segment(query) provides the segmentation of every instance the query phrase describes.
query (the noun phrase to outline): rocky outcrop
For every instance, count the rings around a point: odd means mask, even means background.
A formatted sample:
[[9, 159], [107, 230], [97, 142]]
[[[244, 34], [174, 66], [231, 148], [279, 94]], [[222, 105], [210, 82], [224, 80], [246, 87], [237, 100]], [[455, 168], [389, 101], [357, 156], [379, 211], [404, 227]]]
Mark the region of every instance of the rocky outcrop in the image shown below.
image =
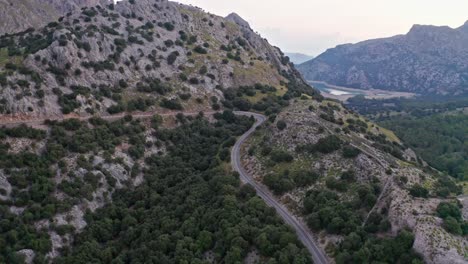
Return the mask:
[[412, 27], [408, 34], [381, 39], [370, 40], [354, 44], [341, 45], [328, 50], [313, 60], [297, 66], [307, 80], [325, 81], [331, 84], [348, 87], [366, 89], [373, 88], [398, 91], [413, 92], [423, 94], [442, 94], [459, 95], [468, 93], [468, 23], [457, 28], [416, 25]]
[[[436, 210], [439, 203], [453, 200], [439, 197], [434, 193], [438, 176], [409, 161], [413, 155], [408, 155], [408, 160], [400, 160], [381, 148], [372, 134], [385, 138], [378, 126], [366, 120], [367, 129], [366, 133], [353, 129], [349, 130], [352, 119], [361, 117], [332, 102], [315, 102], [300, 101], [291, 104], [278, 114], [276, 119], [285, 122], [286, 128], [280, 129], [273, 122], [263, 127], [245, 148], [243, 160], [248, 172], [255, 176], [256, 181], [265, 183], [264, 179], [267, 175], [284, 173], [291, 174], [296, 170], [315, 171], [319, 176], [313, 184], [294, 188], [278, 196], [283, 203], [300, 217], [307, 219], [307, 215], [303, 215], [305, 198], [309, 192], [319, 190], [334, 190], [327, 184], [327, 179], [334, 178], [344, 171], [353, 171], [356, 183], [347, 182], [344, 190], [334, 192], [344, 204], [354, 195], [352, 191], [356, 186], [374, 185], [379, 193], [372, 208], [359, 208], [363, 223], [369, 220], [369, 215], [373, 212], [388, 220], [390, 227], [386, 232], [378, 232], [380, 237], [392, 238], [402, 230], [410, 228], [414, 235], [413, 249], [421, 255], [426, 263], [467, 263], [465, 258], [468, 241], [464, 237], [447, 232], [443, 226], [443, 220], [437, 216]], [[346, 158], [339, 152], [307, 154], [298, 150], [306, 144], [313, 144], [331, 135], [338, 136], [345, 145], [350, 145], [359, 149], [361, 153], [353, 158]], [[287, 164], [271, 162], [268, 155], [261, 154], [265, 149], [286, 151], [294, 157], [293, 161]], [[343, 237], [332, 233], [321, 232], [319, 236], [322, 247], [338, 246]], [[431, 186], [431, 198], [418, 198], [411, 195], [409, 189], [416, 184]], [[347, 123], [331, 122], [323, 118], [327, 108], [333, 108], [334, 120], [346, 120]], [[392, 145], [398, 145], [397, 138], [390, 135], [386, 140], [393, 141]], [[289, 182], [282, 181], [285, 185]], [[407, 153], [413, 152], [407, 149]]]
[[7, 33], [15, 33], [23, 31], [29, 28], [39, 28], [55, 20], [69, 12], [78, 11], [82, 7], [89, 7], [98, 5], [105, 6], [114, 2], [111, 0], [69, 0], [65, 1], [59, 0], [0, 0], [0, 35]]

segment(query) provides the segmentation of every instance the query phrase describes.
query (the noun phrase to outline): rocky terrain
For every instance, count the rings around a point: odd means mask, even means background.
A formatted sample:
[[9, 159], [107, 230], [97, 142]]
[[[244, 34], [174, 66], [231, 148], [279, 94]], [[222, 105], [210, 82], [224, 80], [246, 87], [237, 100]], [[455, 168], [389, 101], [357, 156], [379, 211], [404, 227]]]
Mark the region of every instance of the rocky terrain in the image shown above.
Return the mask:
[[0, 35], [8, 33], [10, 34], [20, 32], [32, 28], [39, 28], [59, 18], [67, 13], [80, 10], [81, 7], [89, 7], [98, 5], [105, 6], [112, 3], [112, 0], [69, 0], [65, 1], [57, 0], [0, 0]]
[[[418, 260], [417, 251], [430, 263], [461, 263], [466, 252], [466, 240], [445, 230], [441, 218], [435, 213], [440, 203], [448, 201], [458, 190], [451, 180], [428, 168], [389, 131], [380, 128], [333, 101], [326, 101], [307, 85], [286, 56], [254, 32], [246, 21], [235, 13], [224, 18], [204, 12], [200, 9], [164, 0], [130, 0], [107, 5], [103, 4], [76, 9], [44, 27], [0, 37], [0, 123], [9, 126], [0, 128], [0, 217], [0, 261], [66, 263], [78, 259], [83, 262], [107, 262], [116, 256], [122, 262], [147, 256], [140, 251], [154, 250], [152, 259], [174, 261], [174, 254], [186, 262], [193, 250], [200, 259], [229, 263], [227, 259], [257, 259], [266, 255], [291, 263], [298, 257], [297, 263], [310, 263], [289, 229], [278, 231], [281, 221], [245, 186], [240, 189], [238, 179], [228, 171], [229, 149], [239, 135], [251, 125], [248, 119], [237, 119], [230, 111], [215, 113], [224, 110], [258, 111], [268, 116], [270, 122], [259, 130], [245, 150], [244, 160], [247, 167], [316, 232], [320, 234], [320, 241], [330, 256], [347, 261], [342, 241], [355, 232], [368, 244], [367, 233], [392, 241], [408, 228], [414, 233], [414, 242], [399, 255]], [[314, 200], [319, 190], [328, 190], [334, 207], [323, 210], [343, 213], [326, 220], [319, 219]], [[212, 229], [200, 236], [194, 231], [201, 223]], [[221, 242], [227, 236], [229, 243], [210, 243], [215, 234]], [[144, 245], [134, 251], [128, 250], [139, 243]], [[144, 239], [153, 238], [149, 248]], [[251, 248], [251, 244], [268, 246]], [[130, 239], [139, 231], [138, 239]]]
[[388, 38], [370, 40], [354, 44], [341, 45], [328, 50], [313, 60], [297, 66], [307, 80], [323, 81], [336, 85], [354, 88], [367, 89], [371, 88], [398, 91], [412, 92], [422, 94], [438, 94], [459, 95], [468, 93], [468, 77], [467, 73], [468, 50], [467, 46], [468, 40], [468, 23], [458, 28], [416, 25], [405, 35], [400, 35]]
[[74, 114], [85, 115], [109, 112], [113, 113], [137, 109], [142, 111], [162, 105], [174, 109], [188, 108], [203, 109], [210, 106], [210, 96], [220, 97], [222, 88], [236, 87], [258, 83], [273, 85], [284, 95], [288, 76], [299, 76], [279, 50], [253, 32], [249, 25], [236, 14], [224, 18], [204, 13], [200, 9], [166, 1], [138, 1], [132, 4], [125, 1], [116, 5], [85, 8], [80, 12], [70, 13], [58, 22], [51, 23], [45, 28], [0, 38], [0, 99], [2, 103], [0, 110], [4, 118], [31, 118], [60, 116], [64, 114]]
[[[16, 256], [28, 263], [45, 261], [50, 262], [63, 254], [63, 250], [74, 243], [76, 235], [82, 233], [89, 224], [89, 215], [110, 204], [115, 193], [123, 189], [137, 188], [147, 180], [143, 173], [146, 158], [165, 154], [164, 141], [156, 136], [156, 127], [174, 128], [192, 119], [171, 112], [196, 113], [204, 110], [209, 121], [214, 119], [207, 113], [234, 106], [223, 99], [227, 88], [258, 87], [266, 91], [257, 96], [258, 103], [266, 95], [285, 95], [293, 82], [297, 86], [307, 87], [299, 74], [281, 51], [256, 34], [240, 16], [232, 14], [225, 18], [205, 13], [200, 9], [168, 1], [140, 0], [136, 1], [122, 1], [114, 4], [78, 2], [86, 7], [80, 9], [75, 5], [57, 6], [57, 13], [70, 12], [43, 27], [0, 36], [0, 123], [9, 126], [0, 129], [0, 214], [3, 220], [22, 223], [18, 227], [23, 233], [16, 239], [3, 240], [7, 236], [16, 236], [15, 226], [2, 224], [0, 240], [0, 262], [5, 260], [21, 262]], [[235, 105], [249, 102], [242, 99], [231, 103]], [[40, 14], [38, 10], [28, 6], [29, 11]], [[134, 113], [133, 118], [124, 113]], [[59, 2], [49, 1], [50, 6]], [[156, 112], [162, 115], [152, 118]]]
[[[320, 233], [320, 241], [324, 249], [339, 260], [343, 261], [343, 242], [355, 220], [356, 227], [362, 225], [368, 233], [377, 233], [379, 237], [393, 237], [406, 228], [412, 229], [414, 236], [413, 250], [422, 255], [426, 263], [465, 263], [468, 245], [465, 237], [451, 234], [443, 228], [442, 219], [438, 217], [436, 210], [441, 202], [451, 201], [456, 203], [455, 199], [442, 198], [438, 194], [446, 184], [438, 173], [426, 168], [417, 162], [413, 151], [405, 149], [395, 135], [362, 118], [332, 101], [322, 102], [303, 100], [292, 104], [276, 117], [276, 121], [260, 129], [245, 149], [244, 162], [250, 172], [277, 194], [279, 199], [308, 223], [310, 228]], [[331, 196], [333, 192], [339, 202], [353, 208], [355, 214], [346, 215], [346, 207], [336, 207], [330, 210], [341, 212], [344, 222], [340, 224], [339, 216], [327, 221], [327, 208], [316, 212], [310, 209], [309, 199], [316, 192]], [[413, 194], [415, 186], [422, 186], [429, 194], [429, 198], [417, 197]], [[277, 158], [290, 156], [278, 162]], [[323, 196], [319, 203], [326, 204]], [[453, 188], [454, 194], [461, 190]], [[320, 220], [314, 220], [318, 213]], [[366, 194], [365, 189], [372, 190]], [[336, 141], [330, 140], [336, 136]]]

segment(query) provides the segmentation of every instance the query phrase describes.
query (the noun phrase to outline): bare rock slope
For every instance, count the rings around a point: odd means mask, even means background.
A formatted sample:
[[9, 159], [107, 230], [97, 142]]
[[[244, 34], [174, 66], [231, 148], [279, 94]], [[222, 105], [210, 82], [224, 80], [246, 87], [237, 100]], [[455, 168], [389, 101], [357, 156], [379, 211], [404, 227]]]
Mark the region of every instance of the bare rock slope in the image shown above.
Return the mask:
[[244, 20], [234, 14], [225, 18], [205, 13], [200, 9], [167, 1], [140, 0], [133, 3], [126, 1], [119, 2], [115, 5], [90, 7], [67, 15], [59, 22], [55, 22], [42, 29], [0, 38], [0, 87], [1, 113], [6, 119], [25, 118], [54, 117], [70, 114], [88, 115], [95, 113], [114, 113], [129, 110], [147, 110], [162, 105], [168, 108], [182, 108], [205, 109], [209, 106], [211, 96], [220, 97], [222, 89], [259, 83], [273, 86], [284, 93], [290, 77], [302, 82], [299, 74], [285, 58], [280, 50], [255, 33]]
[[65, 1], [57, 0], [0, 0], [0, 35], [8, 33], [10, 34], [20, 32], [30, 28], [39, 28], [55, 20], [69, 12], [77, 11], [82, 7], [87, 7], [99, 5], [105, 6], [113, 2], [110, 0], [69, 0]]
[[[250, 173], [254, 174], [257, 180], [268, 186], [278, 197], [287, 206], [307, 223], [311, 229], [319, 233], [319, 239], [324, 249], [340, 263], [345, 263], [376, 260], [390, 262], [399, 260], [388, 256], [378, 256], [369, 245], [380, 243], [368, 238], [375, 234], [382, 239], [399, 239], [403, 230], [412, 230], [414, 242], [411, 247], [428, 263], [465, 263], [468, 246], [465, 236], [450, 234], [443, 226], [443, 221], [437, 214], [438, 205], [443, 202], [451, 202], [456, 203], [455, 199], [443, 198], [439, 194], [442, 189], [452, 186], [454, 194], [460, 191], [449, 179], [428, 168], [424, 168], [414, 158], [405, 154], [405, 148], [394, 134], [379, 127], [332, 101], [320, 101], [302, 100], [289, 106], [276, 117], [276, 121], [260, 129], [245, 149], [244, 162]], [[353, 249], [367, 252], [364, 259], [356, 256], [362, 252], [353, 254]], [[420, 194], [414, 190], [424, 189], [428, 193]]]

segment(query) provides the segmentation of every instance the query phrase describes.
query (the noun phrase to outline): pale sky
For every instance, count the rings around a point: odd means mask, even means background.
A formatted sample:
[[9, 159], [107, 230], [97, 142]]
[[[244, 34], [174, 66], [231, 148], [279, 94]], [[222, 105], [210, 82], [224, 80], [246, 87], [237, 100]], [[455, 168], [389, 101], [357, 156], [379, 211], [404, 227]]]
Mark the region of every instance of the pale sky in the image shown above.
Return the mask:
[[269, 40], [273, 44], [288, 52], [300, 52], [312, 55], [316, 55], [339, 44], [356, 42], [372, 38], [378, 38], [407, 33], [413, 24], [447, 25], [453, 27], [458, 27], [464, 24], [468, 19], [468, 0], [463, 0], [174, 0], [182, 3], [195, 5], [211, 13], [222, 16], [235, 12], [248, 21], [253, 29]]

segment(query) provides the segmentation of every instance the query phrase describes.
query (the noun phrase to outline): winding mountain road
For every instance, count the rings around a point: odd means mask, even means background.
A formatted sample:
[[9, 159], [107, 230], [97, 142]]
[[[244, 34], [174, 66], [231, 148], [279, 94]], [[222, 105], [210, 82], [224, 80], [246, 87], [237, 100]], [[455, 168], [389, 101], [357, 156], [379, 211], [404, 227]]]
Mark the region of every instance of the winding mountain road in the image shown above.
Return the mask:
[[237, 111], [239, 112], [235, 112], [236, 115], [253, 116], [256, 121], [252, 128], [242, 135], [238, 140], [232, 149], [231, 154], [231, 161], [233, 169], [238, 172], [242, 181], [249, 184], [254, 187], [258, 195], [270, 206], [274, 208], [287, 224], [293, 227], [301, 241], [310, 253], [315, 264], [324, 264], [329, 262], [325, 254], [316, 244], [311, 234], [306, 226], [294, 216], [281, 204], [280, 204], [266, 187], [256, 182], [253, 178], [243, 167], [241, 161], [241, 146], [256, 129], [259, 126], [265, 122], [267, 118], [263, 115], [255, 113]]

